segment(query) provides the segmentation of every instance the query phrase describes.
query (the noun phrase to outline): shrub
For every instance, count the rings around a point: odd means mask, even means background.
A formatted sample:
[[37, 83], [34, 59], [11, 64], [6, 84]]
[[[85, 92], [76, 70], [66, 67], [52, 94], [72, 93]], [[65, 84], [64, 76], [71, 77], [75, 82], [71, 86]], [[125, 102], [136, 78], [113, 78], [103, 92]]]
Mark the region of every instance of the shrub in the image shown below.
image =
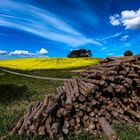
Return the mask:
[[133, 54], [133, 52], [129, 50], [127, 50], [124, 52], [124, 56], [132, 56]]

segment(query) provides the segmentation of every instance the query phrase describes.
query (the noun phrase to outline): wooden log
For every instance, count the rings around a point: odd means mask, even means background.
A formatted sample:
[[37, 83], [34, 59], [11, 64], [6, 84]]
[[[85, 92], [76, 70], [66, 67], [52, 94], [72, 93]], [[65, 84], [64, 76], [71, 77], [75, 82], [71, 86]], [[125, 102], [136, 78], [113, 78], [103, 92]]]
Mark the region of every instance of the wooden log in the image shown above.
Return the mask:
[[125, 79], [125, 76], [123, 75], [117, 75], [117, 78], [115, 79], [121, 80], [121, 81]]
[[66, 93], [66, 96], [65, 107], [67, 110], [71, 110], [71, 109], [73, 106], [73, 104], [71, 92], [69, 88], [69, 83], [67, 82], [65, 82], [64, 85]]
[[37, 134], [37, 129], [36, 125], [33, 124], [29, 126], [30, 133], [35, 134], [33, 135]]
[[92, 111], [89, 116], [92, 117], [96, 116], [95, 115], [95, 113], [96, 112]]
[[103, 92], [98, 92], [96, 91], [95, 95], [96, 93], [95, 98], [95, 99], [99, 99], [101, 97], [102, 93]]
[[45, 127], [49, 133], [49, 129], [50, 131], [52, 121], [53, 121], [51, 116], [49, 115], [46, 119], [45, 123]]
[[70, 120], [70, 126], [73, 127], [76, 125], [76, 122], [74, 118], [73, 118], [71, 119]]
[[112, 128], [109, 124], [104, 117], [100, 117], [102, 118], [99, 118], [99, 122], [103, 131], [108, 138], [110, 140], [117, 140], [117, 136], [115, 132], [114, 132]]
[[79, 109], [83, 111], [86, 111], [86, 105], [82, 104], [79, 104]]
[[130, 67], [124, 66], [124, 72], [125, 70], [128, 74], [130, 71]]
[[77, 113], [79, 117], [80, 117], [84, 116], [84, 112], [81, 110], [80, 109]]
[[69, 126], [70, 126], [68, 121], [65, 121], [62, 129], [63, 133], [66, 134], [69, 132]]
[[91, 101], [93, 98], [92, 94], [91, 96], [90, 94], [87, 98], [88, 101]]
[[140, 65], [132, 64], [131, 66], [138, 69], [139, 71], [140, 69]]
[[113, 84], [111, 84], [107, 87], [107, 91], [110, 93], [114, 93], [114, 88]]
[[123, 60], [122, 62], [125, 63], [129, 62], [129, 63], [131, 62], [135, 62], [137, 59], [136, 58], [132, 56], [133, 57], [128, 57], [128, 58]]
[[83, 81], [87, 82], [98, 85], [102, 86], [106, 84], [104, 80], [100, 80], [92, 79], [82, 78]]
[[50, 130], [50, 132], [54, 133], [52, 134], [55, 135], [59, 132], [59, 122], [54, 122], [51, 127]]
[[80, 83], [78, 83], [81, 88], [87, 93], [91, 92], [90, 91], [90, 88], [92, 87], [88, 86], [89, 85], [80, 79], [78, 79], [78, 82]]
[[24, 118], [22, 116], [19, 121], [17, 123], [15, 127], [11, 130], [10, 135], [12, 135], [16, 134], [19, 129], [22, 125], [23, 121], [24, 123]]
[[106, 59], [102, 59], [98, 61], [100, 62], [98, 63], [106, 63], [110, 61]]
[[117, 111], [115, 111], [115, 109], [111, 111], [111, 113], [115, 119], [118, 119], [119, 115]]
[[140, 86], [140, 79], [134, 78], [133, 80], [136, 84], [139, 89]]
[[[83, 95], [84, 97], [87, 97], [89, 93], [86, 92], [84, 89], [84, 87], [81, 86], [79, 87], [79, 90], [82, 96]], [[79, 84], [80, 85], [80, 84]]]
[[126, 76], [128, 72], [124, 70], [118, 72], [120, 73], [118, 74]]
[[26, 123], [26, 126], [31, 124], [33, 120], [34, 115], [36, 114], [38, 110], [42, 107], [43, 103], [40, 102], [38, 103], [37, 104], [34, 108], [32, 106], [32, 110], [26, 121], [28, 121], [24, 123]]
[[109, 61], [119, 61], [117, 57], [107, 57], [106, 59]]
[[129, 77], [132, 78], [139, 78], [139, 75], [135, 73], [130, 73], [126, 75]]
[[127, 92], [125, 86], [119, 85], [115, 85], [114, 89], [115, 87], [115, 92], [118, 93], [126, 93]]
[[138, 119], [140, 119], [140, 113], [138, 113], [131, 109], [127, 109], [126, 111], [133, 116]]
[[42, 116], [46, 117], [57, 108], [58, 104], [57, 104], [56, 100], [50, 100], [46, 109], [42, 112]]
[[62, 116], [66, 116], [68, 112], [67, 112], [65, 108], [60, 108], [60, 111]]
[[97, 130], [101, 130], [101, 126], [100, 123], [97, 123], [96, 126]]
[[57, 112], [56, 116], [59, 118], [61, 118], [62, 115], [60, 110], [61, 109], [57, 110]]
[[82, 95], [81, 94], [78, 98], [80, 102], [85, 102], [86, 100], [86, 98]]
[[89, 116], [85, 114], [83, 117], [83, 120], [86, 121], [89, 119]]
[[90, 107], [86, 107], [86, 110], [88, 113], [92, 111], [92, 108]]
[[79, 90], [79, 88], [78, 83], [76, 78], [73, 79], [73, 83], [74, 89], [75, 97], [78, 97], [80, 95]]
[[125, 120], [123, 121], [130, 123], [128, 124], [133, 124], [133, 121], [126, 116], [122, 114], [119, 114], [119, 118], [121, 119], [118, 119], [122, 121]]
[[109, 71], [107, 71], [107, 75], [117, 75], [119, 73], [117, 71], [113, 70]]
[[27, 130], [28, 128], [28, 116], [29, 118], [33, 110], [33, 105], [30, 105], [27, 109], [27, 110], [24, 115], [24, 121], [22, 126], [21, 127], [19, 131], [21, 131], [18, 133], [22, 134], [24, 130]]
[[47, 108], [49, 101], [49, 97], [47, 95], [44, 100], [43, 104], [39, 110], [34, 114], [33, 119], [34, 120], [38, 120], [40, 117], [43, 111]]
[[82, 131], [81, 125], [79, 124], [78, 124], [74, 126], [74, 130], [75, 134], [80, 134]]
[[91, 102], [92, 106], [95, 106], [97, 103], [98, 102], [94, 99], [93, 98]]
[[64, 100], [65, 94], [66, 94], [62, 86], [60, 86], [56, 88], [56, 92], [57, 92], [56, 98], [60, 101], [60, 100]]
[[102, 67], [106, 67], [104, 68], [109, 67], [117, 66], [121, 65], [121, 62], [117, 61], [111, 61], [111, 62], [104, 64], [102, 64]]
[[72, 101], [73, 103], [76, 99], [75, 93], [73, 92], [75, 92], [73, 86], [72, 82], [73, 84], [73, 80], [69, 80], [71, 81], [68, 81], [68, 87], [70, 91], [71, 99], [72, 97]]

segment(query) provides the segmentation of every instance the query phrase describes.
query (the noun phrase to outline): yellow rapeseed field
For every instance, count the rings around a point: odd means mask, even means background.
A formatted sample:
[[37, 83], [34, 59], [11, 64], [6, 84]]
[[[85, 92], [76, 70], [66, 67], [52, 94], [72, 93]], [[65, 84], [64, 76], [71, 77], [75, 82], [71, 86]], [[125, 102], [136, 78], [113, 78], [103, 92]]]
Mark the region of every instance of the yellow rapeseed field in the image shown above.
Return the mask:
[[96, 64], [100, 63], [99, 62], [99, 59], [93, 58], [26, 58], [22, 59], [18, 59], [4, 60], [0, 60], [0, 67], [11, 68], [11, 69], [24, 70], [33, 70], [50, 69], [64, 69], [77, 68], [89, 66]]

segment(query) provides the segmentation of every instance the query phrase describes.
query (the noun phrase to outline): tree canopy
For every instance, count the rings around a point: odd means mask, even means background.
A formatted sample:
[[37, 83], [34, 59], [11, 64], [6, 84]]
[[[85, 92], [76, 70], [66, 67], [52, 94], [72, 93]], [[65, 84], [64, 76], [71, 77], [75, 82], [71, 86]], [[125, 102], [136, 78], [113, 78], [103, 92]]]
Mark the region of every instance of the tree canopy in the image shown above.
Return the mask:
[[124, 56], [132, 56], [133, 54], [134, 53], [130, 50], [126, 50], [124, 53]]
[[92, 57], [92, 54], [91, 50], [81, 49], [77, 50], [73, 50], [69, 53], [67, 57], [72, 58], [85, 57]]

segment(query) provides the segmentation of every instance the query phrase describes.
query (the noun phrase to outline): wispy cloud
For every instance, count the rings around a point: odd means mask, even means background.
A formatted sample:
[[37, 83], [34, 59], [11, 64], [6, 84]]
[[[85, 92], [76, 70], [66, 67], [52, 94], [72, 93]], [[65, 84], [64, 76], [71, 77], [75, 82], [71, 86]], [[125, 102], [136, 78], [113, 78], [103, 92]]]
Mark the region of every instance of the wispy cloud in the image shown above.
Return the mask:
[[102, 47], [101, 50], [107, 50], [109, 48], [107, 47]]
[[63, 19], [60, 17], [46, 10], [44, 10], [28, 4], [16, 2], [17, 1], [5, 0], [0, 0], [0, 26], [4, 26], [13, 28], [25, 31], [50, 40], [55, 41], [69, 45], [75, 47], [89, 43], [97, 45], [101, 45], [101, 43], [99, 41], [85, 37], [84, 35], [77, 31]]
[[108, 36], [98, 40], [102, 41], [106, 40], [120, 36], [123, 32], [118, 32], [120, 33], [115, 33], [114, 35]]

